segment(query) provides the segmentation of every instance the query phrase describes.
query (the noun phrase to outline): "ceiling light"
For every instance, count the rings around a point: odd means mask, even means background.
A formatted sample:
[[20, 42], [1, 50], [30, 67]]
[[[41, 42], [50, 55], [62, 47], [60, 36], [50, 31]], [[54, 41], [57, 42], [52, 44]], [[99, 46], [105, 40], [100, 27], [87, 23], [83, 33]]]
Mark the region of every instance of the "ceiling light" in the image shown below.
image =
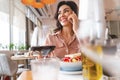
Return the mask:
[[56, 0], [22, 0], [21, 2], [26, 5], [30, 5], [34, 7], [35, 8], [40, 8], [44, 7], [45, 4], [52, 4], [56, 2]]
[[44, 7], [44, 3], [42, 2], [40, 1], [42, 0], [34, 0], [32, 4], [33, 7], [36, 8], [40, 8]]
[[33, 2], [33, 0], [21, 0], [22, 3], [26, 5], [31, 5]]
[[42, 0], [43, 3], [48, 4], [52, 4], [56, 2], [56, 0]]

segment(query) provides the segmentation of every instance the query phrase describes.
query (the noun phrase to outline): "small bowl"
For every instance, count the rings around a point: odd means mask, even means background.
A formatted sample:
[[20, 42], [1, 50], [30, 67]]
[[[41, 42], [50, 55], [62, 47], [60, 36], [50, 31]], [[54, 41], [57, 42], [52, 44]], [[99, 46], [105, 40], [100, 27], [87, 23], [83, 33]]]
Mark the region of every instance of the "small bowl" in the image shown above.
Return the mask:
[[64, 71], [78, 71], [82, 70], [82, 62], [81, 61], [73, 62], [65, 62], [61, 61], [60, 64], [60, 69]]

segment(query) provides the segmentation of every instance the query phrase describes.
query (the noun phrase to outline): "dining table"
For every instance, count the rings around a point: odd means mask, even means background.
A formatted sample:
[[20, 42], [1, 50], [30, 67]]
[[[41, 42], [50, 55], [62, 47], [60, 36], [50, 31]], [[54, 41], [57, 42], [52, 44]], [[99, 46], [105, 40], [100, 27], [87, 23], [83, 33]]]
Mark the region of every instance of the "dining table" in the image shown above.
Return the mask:
[[34, 57], [22, 55], [18, 55], [16, 56], [11, 56], [11, 60], [17, 61], [17, 62], [19, 65], [19, 61], [25, 61], [25, 64], [26, 68], [29, 68], [29, 60], [33, 58]]
[[[59, 71], [58, 76], [58, 80], [83, 80], [82, 74], [82, 70], [81, 72], [71, 72], [73, 73], [67, 72], [63, 72]], [[27, 70], [27, 71], [22, 72], [18, 78], [16, 79], [19, 80], [33, 80], [32, 77], [32, 71], [31, 70]]]

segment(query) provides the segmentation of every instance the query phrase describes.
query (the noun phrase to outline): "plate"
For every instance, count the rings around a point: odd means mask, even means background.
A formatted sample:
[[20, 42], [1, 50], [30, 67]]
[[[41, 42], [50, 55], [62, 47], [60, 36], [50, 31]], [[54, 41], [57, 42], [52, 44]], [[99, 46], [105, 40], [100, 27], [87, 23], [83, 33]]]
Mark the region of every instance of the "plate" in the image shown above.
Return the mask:
[[82, 70], [78, 71], [68, 71], [60, 70], [60, 73], [65, 74], [82, 74]]

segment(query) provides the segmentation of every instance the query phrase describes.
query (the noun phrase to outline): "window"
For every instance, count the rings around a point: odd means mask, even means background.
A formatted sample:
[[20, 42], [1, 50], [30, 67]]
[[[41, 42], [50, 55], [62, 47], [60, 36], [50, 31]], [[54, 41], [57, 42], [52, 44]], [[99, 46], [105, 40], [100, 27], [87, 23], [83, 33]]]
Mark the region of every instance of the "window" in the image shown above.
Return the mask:
[[[11, 37], [12, 39], [12, 43], [14, 43], [16, 49], [20, 49], [20, 47], [23, 47], [27, 44], [25, 44], [26, 39], [25, 41], [26, 24], [26, 19], [24, 9], [25, 11], [25, 7], [23, 7], [23, 11], [20, 7], [19, 9], [20, 5], [18, 7], [17, 4], [15, 4], [13, 17], [13, 21], [12, 32]], [[23, 45], [24, 45], [24, 46], [23, 46]]]
[[7, 46], [8, 48], [7, 44], [8, 45], [10, 40], [9, 35], [10, 31], [9, 33], [10, 29], [9, 31], [9, 15], [3, 12], [0, 12], [0, 49], [8, 49]]
[[26, 48], [26, 44], [28, 48], [29, 44], [30, 46], [30, 40], [32, 36], [32, 32], [33, 32], [35, 26], [38, 25], [39, 27], [38, 22], [38, 20], [35, 14], [31, 11], [30, 10], [30, 9], [21, 3], [21, 0], [1, 0], [0, 5], [0, 50], [16, 50]]
[[25, 37], [26, 27], [25, 10], [25, 6], [20, 3], [22, 1], [20, 0], [1, 0], [0, 7], [0, 50], [7, 50], [11, 49], [15, 50], [20, 48], [20, 47], [24, 48], [22, 47], [25, 46], [25, 40], [26, 42]]

